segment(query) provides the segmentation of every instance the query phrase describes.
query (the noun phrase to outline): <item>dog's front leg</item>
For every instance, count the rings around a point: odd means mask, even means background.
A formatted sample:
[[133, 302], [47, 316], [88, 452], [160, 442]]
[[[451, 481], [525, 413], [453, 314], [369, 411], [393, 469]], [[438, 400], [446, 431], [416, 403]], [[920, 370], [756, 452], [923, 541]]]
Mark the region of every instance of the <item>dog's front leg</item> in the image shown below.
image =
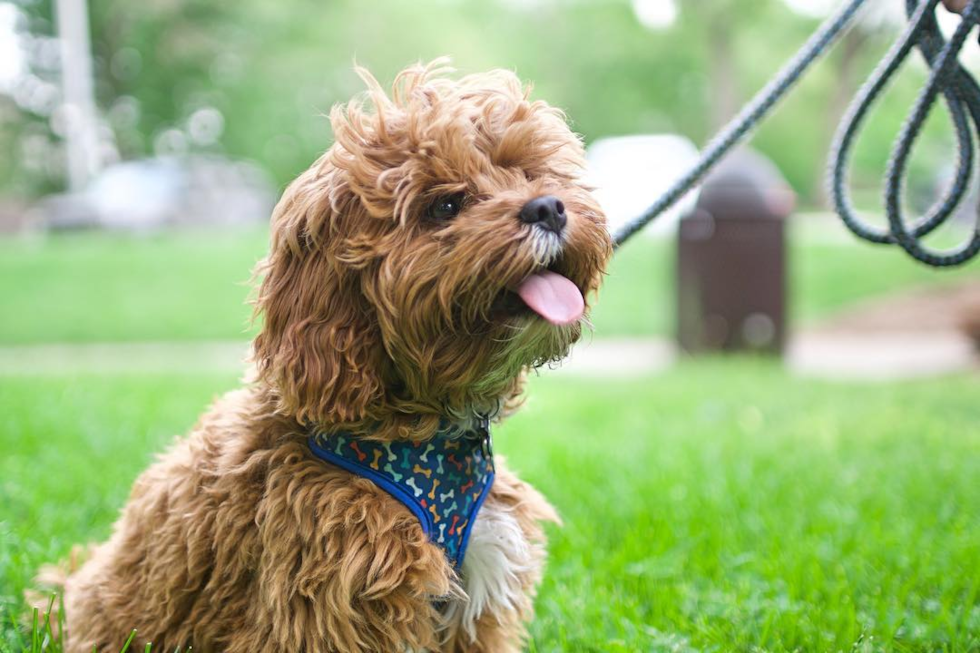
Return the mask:
[[450, 567], [441, 550], [431, 544], [414, 516], [372, 483], [303, 456], [277, 467], [270, 475], [256, 517], [262, 543], [245, 630], [233, 633], [223, 650], [231, 652], [280, 651], [321, 651], [335, 653], [403, 653], [407, 651], [438, 650], [441, 641], [435, 601], [453, 590]]

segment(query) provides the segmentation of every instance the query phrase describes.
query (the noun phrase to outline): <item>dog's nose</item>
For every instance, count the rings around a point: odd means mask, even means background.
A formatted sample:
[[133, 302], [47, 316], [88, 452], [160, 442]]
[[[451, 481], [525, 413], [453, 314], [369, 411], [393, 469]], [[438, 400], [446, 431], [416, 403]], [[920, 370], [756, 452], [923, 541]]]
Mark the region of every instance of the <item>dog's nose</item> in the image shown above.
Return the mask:
[[551, 195], [536, 197], [523, 206], [520, 212], [520, 220], [527, 224], [533, 224], [557, 234], [561, 234], [567, 222], [565, 207], [562, 201], [556, 197]]

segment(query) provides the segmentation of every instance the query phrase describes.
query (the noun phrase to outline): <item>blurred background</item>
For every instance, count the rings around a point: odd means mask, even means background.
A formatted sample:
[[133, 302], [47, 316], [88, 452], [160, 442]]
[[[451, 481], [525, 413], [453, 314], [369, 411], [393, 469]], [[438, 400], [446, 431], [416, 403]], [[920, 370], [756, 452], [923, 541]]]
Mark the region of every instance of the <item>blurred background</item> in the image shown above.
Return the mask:
[[[531, 640], [531, 651], [734, 650], [977, 650], [980, 644], [976, 505], [980, 505], [976, 342], [980, 341], [980, 264], [942, 271], [925, 268], [899, 252], [856, 242], [829, 209], [823, 181], [830, 142], [849, 101], [903, 27], [903, 0], [872, 0], [859, 22], [709, 184], [617, 253], [592, 316], [594, 329], [561, 369], [534, 378], [528, 407], [498, 431], [498, 447], [559, 506], [567, 526], [553, 533], [553, 555]], [[269, 214], [284, 186], [330, 145], [329, 108], [361, 91], [354, 60], [386, 84], [407, 64], [448, 54], [461, 74], [508, 67], [534, 86], [533, 96], [562, 108], [589, 148], [590, 176], [614, 225], [635, 216], [692, 163], [700, 146], [793, 54], [840, 0], [238, 0], [0, 0], [0, 580], [0, 644], [18, 641], [11, 619], [37, 566], [64, 556], [73, 543], [105, 536], [133, 478], [176, 433], [185, 433], [212, 396], [236, 386], [250, 336], [250, 270], [266, 250]], [[881, 181], [893, 140], [926, 77], [914, 56], [882, 99], [857, 145], [852, 174], [854, 197], [869, 220], [880, 221]], [[937, 107], [914, 154], [906, 198], [909, 211], [924, 211], [954, 173], [954, 140], [946, 112]], [[976, 228], [976, 188], [955, 222], [929, 242], [940, 245]], [[963, 64], [977, 70], [980, 50], [971, 39]], [[941, 24], [949, 31], [957, 20], [940, 9]]]
[[[100, 0], [89, 2], [87, 23], [83, 3], [52, 0], [0, 1], [0, 143], [5, 154], [0, 169], [0, 189], [9, 202], [27, 202], [70, 185], [72, 156], [65, 143], [78, 136], [86, 146], [84, 173], [76, 173], [78, 187], [117, 162], [175, 157], [216, 157], [259, 168], [242, 174], [264, 174], [275, 190], [293, 177], [331, 142], [325, 111], [363, 89], [351, 66], [355, 59], [386, 81], [408, 63], [448, 54], [463, 73], [501, 67], [513, 69], [536, 86], [537, 95], [563, 108], [588, 143], [611, 135], [673, 133], [702, 144], [764, 82], [836, 4], [833, 0], [573, 0], [496, 0], [480, 3], [463, 0], [379, 1], [368, 7], [356, 2], [270, 4], [249, 1], [223, 6], [191, 0], [155, 0], [138, 4]], [[808, 208], [823, 207], [822, 168], [826, 147], [846, 103], [902, 24], [901, 1], [874, 0], [860, 24], [757, 136], [755, 145], [774, 160]], [[858, 186], [873, 185], [895, 130], [923, 76], [919, 68], [904, 76], [881, 108], [856, 165]], [[948, 174], [948, 133], [936, 119], [930, 144], [919, 158], [922, 194]], [[63, 13], [61, 22], [56, 7], [79, 7]]]
[[[640, 212], [692, 162], [697, 150], [789, 57], [836, 4], [831, 0], [496, 0], [489, 2], [445, 0], [303, 3], [215, 3], [193, 0], [154, 0], [137, 4], [104, 0], [0, 0], [0, 235], [0, 305], [8, 317], [0, 323], [0, 345], [52, 342], [213, 340], [247, 338], [246, 271], [263, 252], [267, 219], [281, 189], [332, 142], [326, 112], [363, 89], [352, 69], [355, 60], [386, 82], [408, 63], [448, 54], [462, 73], [506, 66], [533, 84], [535, 95], [563, 108], [590, 148], [591, 178], [614, 226]], [[847, 103], [904, 24], [899, 0], [871, 0], [859, 23], [753, 138], [752, 167], [766, 170], [758, 182], [775, 190], [787, 235], [785, 326], [805, 323], [869, 295], [904, 286], [908, 280], [948, 281], [956, 276], [920, 269], [900, 256], [854, 245], [829, 212], [823, 180], [827, 150]], [[693, 196], [619, 256], [595, 319], [596, 337], [655, 336], [692, 328], [678, 323], [672, 243], [679, 217], [694, 210]], [[918, 60], [900, 74], [859, 142], [852, 176], [858, 205], [877, 214], [881, 178], [893, 138], [925, 76]], [[924, 210], [952, 175], [954, 144], [945, 113], [937, 109], [915, 154], [907, 197], [911, 210]], [[976, 215], [971, 201], [952, 230], [971, 229]], [[980, 56], [971, 43], [968, 64]], [[948, 28], [956, 19], [940, 11]]]

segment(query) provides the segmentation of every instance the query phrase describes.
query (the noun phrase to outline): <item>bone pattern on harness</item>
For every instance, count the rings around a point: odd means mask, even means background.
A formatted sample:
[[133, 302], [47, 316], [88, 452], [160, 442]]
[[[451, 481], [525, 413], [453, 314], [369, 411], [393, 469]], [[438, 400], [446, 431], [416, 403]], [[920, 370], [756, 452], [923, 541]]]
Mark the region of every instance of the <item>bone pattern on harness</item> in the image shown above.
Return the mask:
[[[354, 437], [345, 433], [317, 433], [309, 438], [309, 447], [314, 455], [351, 473], [368, 479], [406, 506], [417, 518], [428, 537], [444, 550], [448, 560], [457, 570], [461, 567], [470, 533], [478, 512], [493, 483], [494, 469], [488, 425], [482, 424], [477, 431], [461, 431], [457, 426], [443, 429], [429, 441], [378, 442]], [[389, 461], [382, 465], [378, 461]]]

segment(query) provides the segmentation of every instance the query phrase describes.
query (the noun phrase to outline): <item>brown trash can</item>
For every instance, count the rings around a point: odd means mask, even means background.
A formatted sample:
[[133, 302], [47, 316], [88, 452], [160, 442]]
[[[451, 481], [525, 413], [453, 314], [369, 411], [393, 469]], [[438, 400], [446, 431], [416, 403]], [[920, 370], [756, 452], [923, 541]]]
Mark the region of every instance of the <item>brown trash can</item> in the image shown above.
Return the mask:
[[677, 339], [682, 350], [692, 353], [711, 351], [751, 351], [781, 354], [787, 337], [786, 308], [786, 252], [785, 221], [794, 208], [795, 195], [773, 164], [760, 155], [749, 151], [741, 151], [729, 158], [706, 179], [694, 209], [681, 219], [679, 226], [676, 276], [677, 318]]

